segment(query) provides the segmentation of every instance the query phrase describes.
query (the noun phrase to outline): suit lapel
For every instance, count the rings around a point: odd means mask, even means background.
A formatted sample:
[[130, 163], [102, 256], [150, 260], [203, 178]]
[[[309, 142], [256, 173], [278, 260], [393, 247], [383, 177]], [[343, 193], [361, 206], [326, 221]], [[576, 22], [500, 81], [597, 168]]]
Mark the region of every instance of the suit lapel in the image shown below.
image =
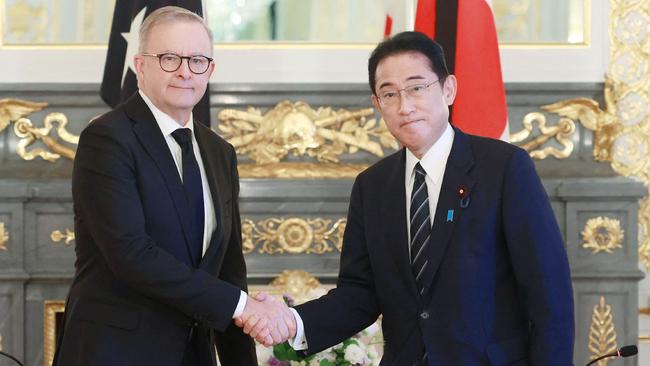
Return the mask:
[[[229, 163], [224, 160], [225, 156], [221, 150], [215, 148], [210, 142], [210, 134], [214, 133], [206, 127], [195, 121], [194, 128], [195, 134], [201, 155], [212, 199], [217, 225], [215, 232], [212, 235], [208, 249], [203, 258], [208, 259], [219, 258], [218, 253], [225, 251], [225, 245], [220, 244], [229, 242], [231, 223], [231, 217], [226, 217], [222, 208], [225, 199], [230, 198], [232, 189], [229, 179], [224, 178], [224, 173], [229, 172], [225, 168]], [[205, 266], [210, 260], [205, 260], [200, 263]]]
[[390, 165], [385, 190], [381, 197], [385, 199], [382, 209], [377, 213], [383, 216], [379, 222], [383, 222], [385, 233], [385, 241], [384, 242], [387, 247], [387, 252], [392, 258], [399, 271], [400, 276], [411, 293], [417, 298], [417, 286], [411, 270], [408, 248], [408, 240], [406, 211], [405, 168], [405, 164], [406, 154], [403, 148], [399, 153], [395, 155], [395, 163]]
[[139, 141], [155, 163], [162, 175], [169, 193], [176, 208], [177, 215], [182, 227], [188, 256], [192, 259], [192, 263], [196, 263], [197, 258], [192, 258], [192, 253], [189, 247], [190, 239], [190, 214], [187, 199], [174, 161], [168, 146], [149, 108], [137, 92], [125, 102], [125, 110], [127, 114], [135, 123], [133, 127], [134, 132]]
[[471, 147], [468, 141], [468, 137], [459, 130], [455, 128], [455, 136], [451, 151], [446, 166], [436, 210], [431, 236], [431, 243], [427, 247], [430, 269], [425, 272], [424, 283], [427, 284], [424, 295], [427, 294], [436, 275], [441, 262], [451, 241], [453, 231], [457, 222], [462, 218], [462, 210], [460, 203], [459, 187], [463, 187], [471, 194], [475, 179], [468, 174], [474, 163]]

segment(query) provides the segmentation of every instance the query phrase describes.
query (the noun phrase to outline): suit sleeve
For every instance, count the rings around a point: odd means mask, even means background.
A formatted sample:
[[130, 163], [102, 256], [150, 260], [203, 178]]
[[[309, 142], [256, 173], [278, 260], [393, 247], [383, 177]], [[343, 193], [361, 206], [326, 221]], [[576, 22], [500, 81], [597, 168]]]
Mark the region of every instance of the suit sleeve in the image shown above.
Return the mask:
[[571, 365], [573, 361], [574, 323], [574, 309], [570, 271], [565, 247], [546, 193], [527, 153], [518, 149], [512, 156], [507, 168], [503, 189], [503, 217], [505, 236], [513, 267], [521, 300], [525, 304], [531, 328], [530, 332], [529, 357], [533, 365]]
[[216, 329], [223, 330], [232, 323], [232, 316], [240, 294], [239, 288], [202, 270], [191, 268], [158, 246], [148, 234], [137, 182], [135, 161], [124, 137], [115, 132], [114, 128], [103, 124], [91, 123], [81, 135], [73, 169], [73, 192], [76, 220], [81, 220], [92, 237], [94, 243], [98, 248], [106, 265], [118, 280], [141, 293], [178, 309], [187, 315], [203, 322]]
[[[231, 181], [233, 189], [231, 205], [232, 209], [232, 228], [230, 238], [219, 278], [238, 287], [247, 292], [247, 284], [246, 265], [243, 254], [242, 247], [241, 222], [239, 211], [238, 199], [239, 195], [239, 180], [237, 168], [237, 161], [235, 153], [231, 146], [230, 150], [231, 156]], [[225, 365], [257, 365], [254, 341], [232, 322], [223, 332], [217, 332], [215, 335], [215, 341], [221, 363]]]
[[319, 352], [344, 340], [371, 325], [378, 317], [380, 312], [375, 290], [373, 273], [366, 240], [361, 185], [357, 177], [352, 191], [340, 262], [340, 269], [336, 288], [331, 290], [325, 296], [295, 307], [303, 321], [308, 348], [307, 353], [311, 354]]

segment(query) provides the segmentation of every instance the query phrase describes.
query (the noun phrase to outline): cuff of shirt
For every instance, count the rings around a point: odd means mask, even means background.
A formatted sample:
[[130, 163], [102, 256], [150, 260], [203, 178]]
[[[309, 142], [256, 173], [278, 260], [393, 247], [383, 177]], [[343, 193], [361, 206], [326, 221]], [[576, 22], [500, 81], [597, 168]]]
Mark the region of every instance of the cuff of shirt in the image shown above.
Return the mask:
[[248, 296], [244, 291], [241, 291], [239, 300], [232, 317], [233, 319], [241, 316], [242, 315], [246, 305]]
[[308, 349], [308, 345], [304, 331], [304, 327], [303, 322], [300, 316], [297, 311], [293, 308], [288, 308], [293, 314], [296, 321], [296, 337], [288, 339], [288, 344], [296, 351], [304, 350]]

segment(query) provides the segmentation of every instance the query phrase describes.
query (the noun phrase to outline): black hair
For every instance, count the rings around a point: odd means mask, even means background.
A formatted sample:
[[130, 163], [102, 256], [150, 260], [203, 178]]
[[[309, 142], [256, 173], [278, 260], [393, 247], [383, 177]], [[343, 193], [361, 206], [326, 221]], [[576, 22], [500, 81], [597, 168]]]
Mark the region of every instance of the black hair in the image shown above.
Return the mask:
[[429, 60], [431, 69], [441, 80], [441, 85], [449, 74], [446, 63], [443, 49], [439, 44], [420, 32], [409, 31], [398, 33], [398, 34], [379, 43], [372, 53], [368, 61], [368, 74], [370, 87], [373, 94], [376, 95], [376, 90], [375, 86], [376, 80], [376, 70], [379, 63], [384, 59], [390, 56], [404, 53], [415, 52], [422, 54]]

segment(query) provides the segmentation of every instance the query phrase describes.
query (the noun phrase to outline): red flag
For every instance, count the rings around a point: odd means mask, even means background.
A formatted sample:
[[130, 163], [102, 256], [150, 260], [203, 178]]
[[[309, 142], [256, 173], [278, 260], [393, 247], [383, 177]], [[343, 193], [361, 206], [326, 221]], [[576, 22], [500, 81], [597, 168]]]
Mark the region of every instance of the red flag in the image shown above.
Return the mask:
[[[453, 125], [469, 133], [488, 137], [508, 139], [507, 108], [502, 77], [498, 44], [493, 15], [490, 7], [485, 0], [455, 0], [456, 8], [450, 10], [449, 4], [455, 2], [447, 0], [445, 5], [436, 4], [436, 0], [418, 0], [415, 29], [436, 39], [453, 37], [451, 44], [442, 42], [448, 61], [453, 59], [453, 64], [448, 63], [451, 72], [455, 74], [458, 80], [458, 92], [452, 110], [451, 120]], [[436, 27], [436, 23], [449, 24], [449, 17], [456, 14], [455, 29]]]

